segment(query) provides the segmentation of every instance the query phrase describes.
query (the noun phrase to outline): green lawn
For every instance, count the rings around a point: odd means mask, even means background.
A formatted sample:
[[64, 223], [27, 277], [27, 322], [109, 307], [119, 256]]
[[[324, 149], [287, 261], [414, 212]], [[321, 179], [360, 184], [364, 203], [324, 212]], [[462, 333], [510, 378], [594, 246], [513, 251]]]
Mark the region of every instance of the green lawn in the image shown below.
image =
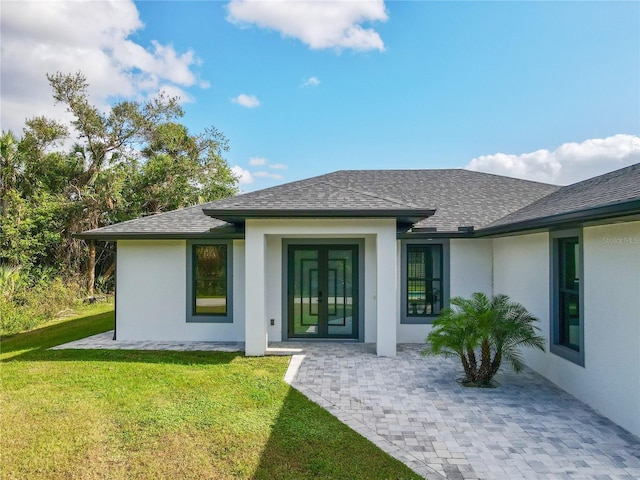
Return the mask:
[[113, 325], [113, 313], [92, 310], [82, 317], [52, 324], [34, 331], [2, 339], [0, 358], [0, 479], [77, 478], [156, 478], [347, 479], [410, 479], [420, 478], [402, 464], [384, 453], [282, 381], [289, 357], [246, 358], [237, 353], [84, 350], [48, 351], [48, 347], [111, 329]]

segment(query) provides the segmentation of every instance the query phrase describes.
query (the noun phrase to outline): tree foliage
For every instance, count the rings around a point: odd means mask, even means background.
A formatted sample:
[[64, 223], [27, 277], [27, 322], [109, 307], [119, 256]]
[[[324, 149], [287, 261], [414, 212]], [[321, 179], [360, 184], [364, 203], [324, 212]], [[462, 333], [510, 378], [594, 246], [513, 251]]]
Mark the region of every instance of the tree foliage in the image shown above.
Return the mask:
[[237, 180], [224, 158], [229, 145], [223, 134], [214, 128], [205, 129], [202, 133], [192, 134], [180, 121], [184, 113], [176, 99], [161, 95], [145, 102], [119, 101], [104, 112], [90, 102], [86, 79], [82, 73], [68, 74], [57, 73], [47, 76], [56, 102], [65, 106], [71, 117], [69, 125], [44, 117], [26, 119], [22, 138], [3, 130], [0, 140], [0, 207], [1, 211], [0, 262], [20, 268], [23, 273], [48, 269], [66, 275], [82, 271], [88, 280], [87, 289], [92, 293], [94, 272], [103, 277], [113, 271], [112, 244], [87, 244], [74, 238], [72, 234], [143, 216], [230, 196], [237, 192]]
[[423, 353], [427, 355], [438, 355], [458, 357], [461, 361], [465, 373], [464, 384], [483, 386], [490, 386], [492, 379], [498, 371], [502, 361], [506, 360], [517, 373], [525, 366], [520, 351], [520, 347], [532, 347], [544, 350], [544, 339], [535, 333], [539, 329], [533, 325], [539, 320], [529, 313], [521, 304], [511, 301], [507, 295], [500, 294], [489, 298], [484, 293], [474, 293], [470, 299], [455, 297], [450, 300], [451, 307], [444, 310], [434, 322], [433, 327], [427, 338], [428, 346]]

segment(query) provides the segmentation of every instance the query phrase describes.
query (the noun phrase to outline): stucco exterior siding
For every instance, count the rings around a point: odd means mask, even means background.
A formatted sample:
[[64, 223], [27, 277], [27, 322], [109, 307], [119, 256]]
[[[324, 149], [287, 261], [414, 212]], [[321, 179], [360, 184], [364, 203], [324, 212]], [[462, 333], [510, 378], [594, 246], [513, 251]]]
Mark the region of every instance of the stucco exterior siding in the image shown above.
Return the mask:
[[243, 341], [245, 334], [245, 242], [244, 240], [233, 240], [233, 295], [234, 299], [233, 306], [233, 323], [234, 327], [232, 333], [233, 340], [228, 341]]
[[365, 251], [364, 256], [365, 260], [364, 271], [365, 298], [364, 299], [364, 341], [367, 343], [375, 343], [377, 338], [377, 326], [378, 320], [376, 294], [377, 283], [376, 244], [375, 235], [371, 234], [364, 235], [365, 245]]
[[[579, 398], [589, 398], [588, 402], [598, 410], [636, 435], [640, 434], [640, 222], [585, 228], [583, 232], [584, 246], [584, 267], [585, 373], [583, 381], [571, 386]], [[561, 382], [569, 382], [568, 378], [562, 378]]]
[[[186, 241], [182, 240], [171, 241], [157, 240], [150, 241], [129, 240], [118, 242], [117, 271], [117, 298], [116, 303], [117, 319], [117, 340], [180, 341], [242, 341], [244, 337], [244, 305], [234, 301], [233, 323], [202, 323], [186, 322], [187, 299], [186, 294]], [[234, 276], [234, 292], [241, 292], [238, 282], [242, 282], [244, 266], [241, 242], [234, 242], [234, 272], [240, 272], [238, 277]]]
[[[266, 302], [267, 336], [270, 341], [282, 341], [283, 321], [286, 317], [283, 313], [283, 304], [284, 294], [282, 281], [283, 277], [283, 261], [282, 238], [278, 236], [268, 236], [266, 239], [266, 274], [268, 280], [265, 288]], [[269, 325], [272, 318], [275, 325]]]
[[467, 298], [477, 291], [491, 295], [493, 289], [492, 268], [493, 252], [491, 239], [451, 239], [450, 244], [450, 297], [461, 296]]
[[575, 396], [636, 435], [640, 434], [640, 329], [640, 222], [583, 228], [583, 308], [585, 365], [583, 367], [549, 351], [551, 302], [549, 234], [543, 233], [494, 239], [494, 293], [504, 293], [522, 304], [540, 319], [541, 335], [547, 339], [546, 353], [531, 349], [523, 349], [526, 364]]
[[[531, 349], [524, 349], [523, 353], [527, 364], [545, 376], [549, 375], [548, 371], [551, 366], [548, 359], [548, 351], [550, 326], [549, 322], [550, 306], [549, 261], [549, 234], [545, 232], [534, 234], [493, 239], [493, 270], [494, 294], [506, 294], [514, 301], [521, 303], [527, 310], [537, 317], [540, 321], [537, 325], [540, 329], [539, 334], [547, 339], [547, 353]], [[558, 357], [563, 362], [567, 361]]]

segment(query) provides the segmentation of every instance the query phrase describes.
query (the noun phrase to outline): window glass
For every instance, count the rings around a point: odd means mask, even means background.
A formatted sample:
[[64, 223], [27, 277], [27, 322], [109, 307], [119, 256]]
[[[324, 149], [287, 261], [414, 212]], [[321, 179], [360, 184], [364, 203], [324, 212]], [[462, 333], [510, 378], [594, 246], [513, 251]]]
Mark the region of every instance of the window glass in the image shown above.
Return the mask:
[[227, 245], [193, 245], [193, 252], [193, 298], [193, 315], [227, 315]]
[[442, 245], [416, 245], [407, 245], [406, 306], [407, 317], [421, 317], [439, 314], [442, 308]]
[[581, 348], [580, 341], [580, 320], [579, 255], [579, 237], [558, 238], [557, 249], [558, 300], [557, 306], [558, 332], [558, 344], [579, 352]]

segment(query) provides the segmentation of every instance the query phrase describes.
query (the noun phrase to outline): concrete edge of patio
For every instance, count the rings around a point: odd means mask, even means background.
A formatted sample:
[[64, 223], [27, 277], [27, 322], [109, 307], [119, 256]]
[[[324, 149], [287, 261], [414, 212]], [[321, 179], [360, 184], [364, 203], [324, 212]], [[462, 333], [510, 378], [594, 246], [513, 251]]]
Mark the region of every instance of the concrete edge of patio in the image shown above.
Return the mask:
[[[135, 341], [113, 340], [114, 330], [105, 332], [49, 348], [52, 350], [73, 349], [95, 349], [118, 350], [145, 350], [168, 351], [210, 351], [233, 352], [245, 352], [245, 342], [188, 341]], [[266, 349], [266, 355], [281, 355], [285, 356], [299, 354], [304, 350], [298, 345], [288, 345], [281, 343], [277, 343]]]
[[[101, 333], [63, 344], [52, 347], [49, 350], [76, 349], [136, 350], [175, 351], [202, 351], [245, 352], [245, 342], [237, 342], [195, 341], [141, 341], [113, 340], [114, 330]], [[304, 353], [306, 346], [318, 345], [313, 342], [270, 342], [265, 352], [267, 356], [292, 356]], [[368, 344], [349, 342], [347, 343], [361, 350], [375, 352], [375, 344]]]

